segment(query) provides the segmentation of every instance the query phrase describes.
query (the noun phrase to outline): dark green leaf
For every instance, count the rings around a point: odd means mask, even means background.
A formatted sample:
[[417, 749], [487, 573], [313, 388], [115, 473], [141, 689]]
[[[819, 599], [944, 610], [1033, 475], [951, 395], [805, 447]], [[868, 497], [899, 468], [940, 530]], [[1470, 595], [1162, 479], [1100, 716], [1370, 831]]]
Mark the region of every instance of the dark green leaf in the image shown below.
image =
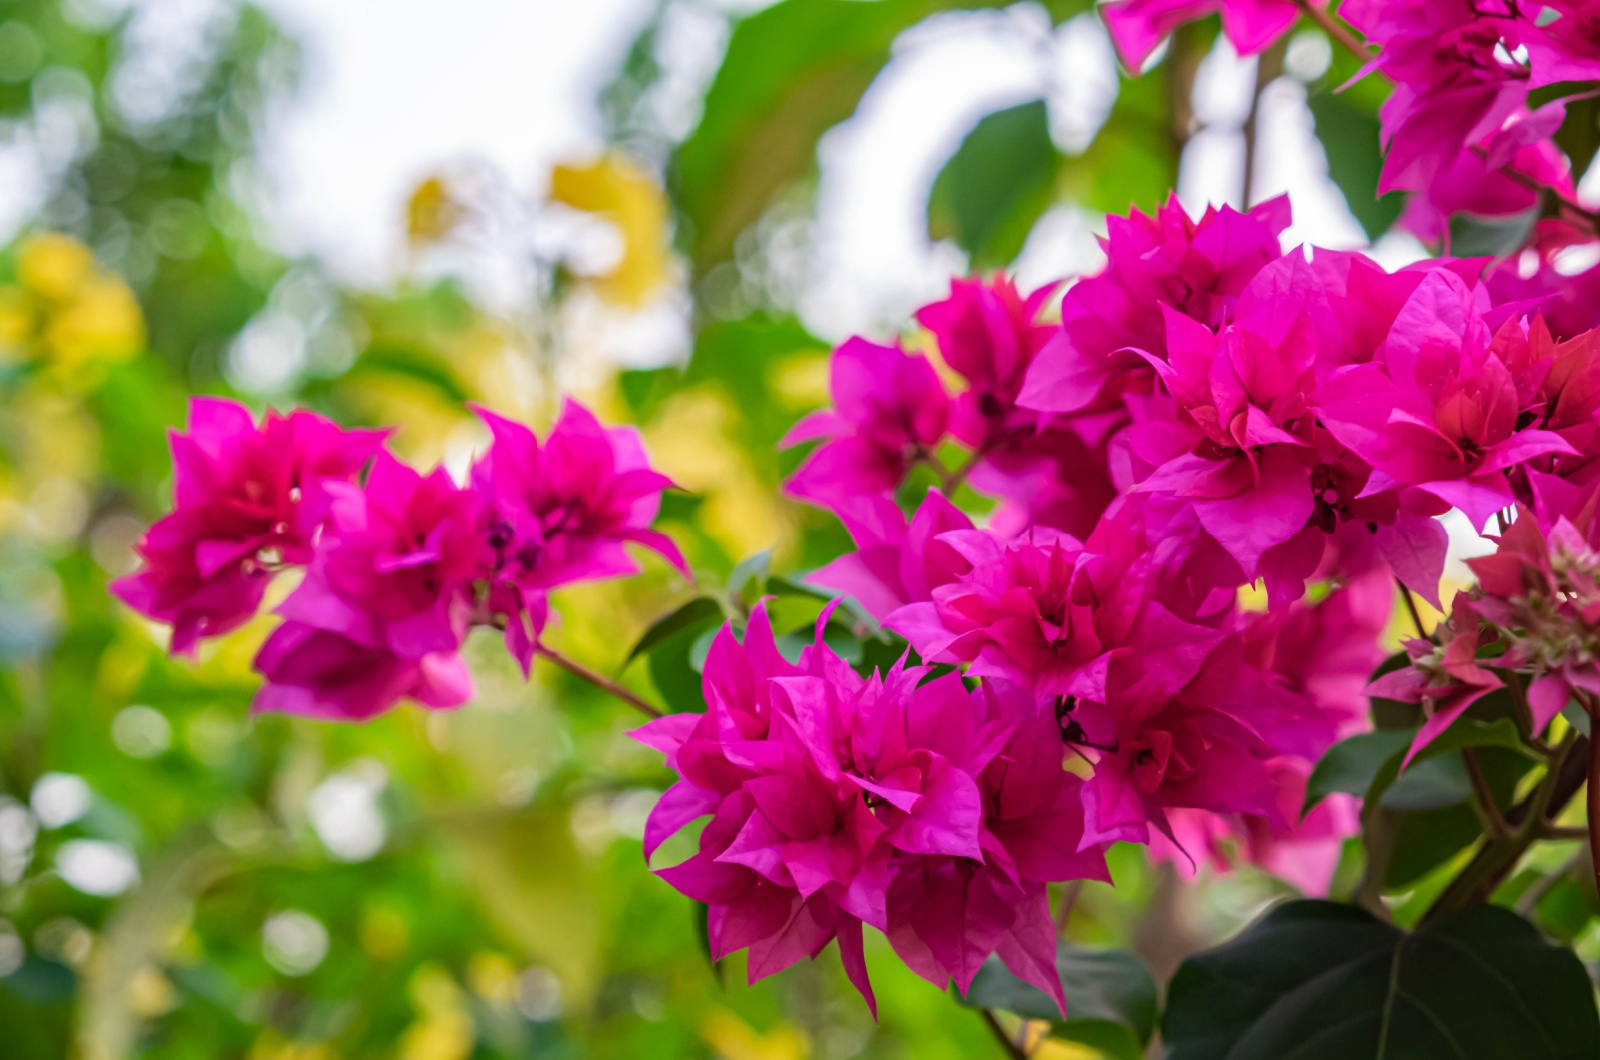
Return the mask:
[[722, 605], [712, 597], [696, 597], [653, 623], [645, 632], [629, 653], [624, 663], [624, 667], [640, 656], [648, 653], [657, 646], [678, 633], [692, 629], [698, 633], [708, 626], [720, 624], [724, 617]]
[[1503, 1060], [1593, 1057], [1600, 1054], [1600, 1027], [1591, 984], [1581, 962], [1569, 951], [1546, 943], [1526, 920], [1493, 905], [1471, 907], [1408, 934], [1355, 907], [1320, 901], [1296, 901], [1278, 907], [1230, 943], [1186, 960], [1171, 982], [1162, 1029], [1168, 1060], [1341, 1060], [1356, 1058]]
[[1540, 214], [1539, 209], [1535, 208], [1507, 217], [1490, 218], [1459, 214], [1452, 217], [1449, 224], [1451, 254], [1464, 257], [1477, 256], [1501, 256], [1509, 254], [1524, 246]]
[[1403, 195], [1391, 194], [1379, 198], [1377, 192], [1383, 160], [1377, 114], [1354, 103], [1345, 94], [1323, 91], [1312, 94], [1307, 101], [1315, 122], [1316, 131], [1325, 151], [1330, 177], [1343, 193], [1350, 209], [1370, 239], [1375, 240], [1390, 229], [1403, 207]]
[[1304, 811], [1308, 811], [1329, 794], [1339, 792], [1364, 797], [1387, 760], [1410, 745], [1414, 734], [1408, 732], [1379, 730], [1350, 737], [1329, 749], [1317, 763], [1307, 783]]
[[967, 995], [957, 998], [968, 1007], [1001, 1009], [1023, 1017], [1053, 1022], [1053, 1036], [1094, 1046], [1112, 1057], [1138, 1060], [1155, 1027], [1158, 1013], [1157, 987], [1143, 963], [1134, 955], [1118, 950], [1097, 951], [1063, 948], [1058, 951], [1057, 964], [1067, 1002], [1067, 1019], [1063, 1021], [1053, 999], [1043, 991], [1012, 974], [997, 957], [987, 961], [974, 978]]
[[931, 239], [951, 239], [966, 252], [973, 268], [986, 269], [1008, 265], [1020, 252], [1035, 223], [1052, 202], [1055, 176], [1061, 159], [1051, 139], [1047, 106], [1041, 98], [989, 114], [977, 123], [943, 167], [932, 185], [927, 204], [928, 231]]

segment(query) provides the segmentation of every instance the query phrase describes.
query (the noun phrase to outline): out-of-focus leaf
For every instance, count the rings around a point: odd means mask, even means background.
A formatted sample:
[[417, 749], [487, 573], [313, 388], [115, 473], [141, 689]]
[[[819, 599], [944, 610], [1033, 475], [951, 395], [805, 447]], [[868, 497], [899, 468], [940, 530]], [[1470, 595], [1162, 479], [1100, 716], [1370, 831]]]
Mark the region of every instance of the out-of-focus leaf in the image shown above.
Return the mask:
[[[942, 10], [1004, 6], [999, 0], [782, 0], [735, 23], [724, 60], [705, 98], [701, 123], [674, 155], [670, 184], [684, 221], [690, 258], [699, 273], [728, 258], [739, 233], [759, 217], [782, 188], [811, 171], [817, 140], [831, 127], [848, 118], [889, 57], [892, 43], [903, 30]], [[1058, 0], [1048, 6], [1057, 19], [1078, 13], [1088, 6], [1080, 0]]]
[[1132, 207], [1150, 211], [1164, 202], [1177, 183], [1178, 152], [1170, 127], [1169, 104], [1161, 78], [1154, 76], [1120, 80], [1119, 94], [1108, 118], [1084, 153], [1064, 161], [1060, 187], [1064, 194], [1103, 212], [1123, 214]]
[[951, 239], [965, 251], [973, 268], [985, 269], [1008, 265], [1018, 255], [1035, 223], [1050, 204], [1060, 156], [1051, 139], [1046, 105], [1042, 98], [991, 113], [979, 121], [942, 168], [932, 186], [927, 203], [928, 232], [932, 239]]
[[686, 630], [702, 631], [708, 625], [720, 624], [724, 616], [720, 602], [710, 597], [696, 597], [651, 624], [629, 653], [624, 663], [624, 667], [641, 655], [647, 653], [672, 636]]
[[726, 586], [729, 596], [751, 606], [765, 590], [772, 559], [772, 549], [764, 549], [740, 561], [730, 573]]
[[1573, 952], [1546, 943], [1532, 926], [1508, 910], [1492, 906], [1468, 907], [1408, 935], [1353, 906], [1321, 901], [1295, 901], [1276, 908], [1232, 942], [1186, 960], [1171, 981], [1161, 1032], [1169, 1060], [1347, 1060], [1354, 1057], [1457, 1057], [1465, 1060], [1600, 1056], [1600, 1025], [1588, 976]]
[[1534, 208], [1509, 217], [1489, 218], [1459, 214], [1450, 218], [1450, 254], [1461, 257], [1482, 256], [1500, 257], [1511, 253], [1524, 246], [1540, 214], [1539, 208]]
[[693, 658], [694, 647], [708, 626], [690, 626], [679, 630], [657, 643], [646, 657], [648, 672], [659, 693], [672, 712], [696, 712], [705, 710], [701, 675]]
[[440, 397], [451, 404], [462, 404], [472, 397], [451, 371], [436, 358], [406, 348], [386, 346], [375, 346], [366, 350], [342, 380], [341, 385], [358, 385], [363, 376], [386, 375], [395, 376], [423, 384], [437, 391]]
[[968, 1007], [1001, 1009], [1029, 1019], [1051, 1021], [1053, 1037], [1087, 1044], [1118, 1060], [1139, 1060], [1154, 1029], [1158, 1014], [1158, 994], [1156, 985], [1145, 965], [1133, 954], [1117, 950], [1096, 951], [1075, 949], [1060, 947], [1056, 961], [1067, 1002], [1067, 1018], [1063, 1021], [1054, 1001], [1044, 991], [1012, 974], [997, 957], [987, 961], [974, 978], [968, 993], [957, 998]]
[[1327, 157], [1329, 176], [1342, 192], [1350, 209], [1370, 239], [1375, 240], [1389, 229], [1399, 216], [1404, 200], [1401, 194], [1390, 194], [1379, 198], [1377, 192], [1383, 159], [1379, 136], [1379, 122], [1375, 113], [1362, 107], [1343, 94], [1320, 90], [1310, 95], [1307, 101], [1315, 122], [1316, 131]]
[[1307, 812], [1330, 793], [1339, 792], [1364, 797], [1387, 760], [1410, 745], [1414, 734], [1408, 732], [1379, 730], [1355, 735], [1334, 745], [1319, 760], [1307, 782], [1305, 804]]
[[1600, 96], [1574, 99], [1567, 104], [1565, 120], [1554, 138], [1557, 145], [1566, 153], [1572, 164], [1572, 171], [1577, 174], [1586, 173], [1600, 148]]

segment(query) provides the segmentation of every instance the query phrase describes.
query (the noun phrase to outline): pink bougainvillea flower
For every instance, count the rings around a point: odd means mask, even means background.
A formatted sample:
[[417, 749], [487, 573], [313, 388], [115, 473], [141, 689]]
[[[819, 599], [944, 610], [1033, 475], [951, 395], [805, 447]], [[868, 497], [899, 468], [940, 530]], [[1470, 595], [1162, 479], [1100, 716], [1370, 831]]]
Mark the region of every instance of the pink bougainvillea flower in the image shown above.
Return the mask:
[[1011, 542], [1001, 542], [985, 531], [952, 531], [939, 537], [973, 563], [971, 571], [952, 582], [933, 588], [931, 601], [910, 604], [889, 615], [884, 624], [905, 636], [927, 661], [969, 664], [970, 676], [1000, 678], [1035, 691], [1040, 697], [1077, 696], [1106, 697], [1108, 685], [1120, 688], [1150, 681], [1173, 688], [1185, 683], [1218, 637], [1214, 630], [1182, 620], [1148, 594], [1151, 558], [1135, 568], [1085, 550], [1074, 539], [1036, 528]]
[[[1517, 42], [1527, 49], [1530, 89], [1570, 82], [1600, 82], [1600, 13], [1589, 0], [1544, 0], [1540, 4], [1526, 5], [1529, 9], [1513, 30]], [[1549, 13], [1557, 14], [1557, 18], [1548, 18]]]
[[951, 582], [971, 569], [971, 563], [951, 545], [938, 539], [945, 532], [972, 528], [971, 519], [935, 489], [931, 489], [908, 524], [896, 506], [888, 505], [879, 520], [849, 526], [859, 548], [825, 565], [807, 579], [812, 584], [851, 596], [880, 621], [907, 603], [930, 600], [933, 587]]
[[1225, 35], [1241, 55], [1251, 55], [1265, 50], [1283, 36], [1294, 24], [1300, 13], [1300, 5], [1292, 0], [1112, 0], [1099, 8], [1123, 64], [1136, 73], [1165, 37], [1181, 25], [1220, 12]]
[[640, 570], [625, 546], [635, 543], [655, 552], [688, 577], [687, 563], [670, 537], [651, 528], [670, 479], [651, 468], [638, 432], [630, 427], [605, 427], [584, 407], [569, 399], [543, 445], [529, 428], [484, 409], [477, 410], [494, 439], [489, 451], [471, 467], [471, 485], [486, 510], [486, 538], [492, 552], [488, 608], [505, 621], [507, 645], [526, 673], [531, 666], [534, 644], [548, 614], [544, 593], [575, 582], [627, 576]]
[[1017, 533], [1031, 526], [1049, 527], [1074, 536], [1088, 536], [1119, 492], [1111, 471], [1107, 439], [1088, 442], [1066, 416], [1033, 433], [1012, 435], [991, 448], [966, 478], [978, 492], [1001, 499], [1002, 505], [989, 519], [990, 528], [1001, 533]]
[[[1239, 565], [1246, 581], [1261, 576], [1263, 554], [1300, 534], [1310, 522], [1315, 505], [1309, 474], [1317, 456], [1309, 441], [1317, 344], [1309, 316], [1302, 311], [1314, 274], [1302, 257], [1286, 258], [1259, 273], [1239, 307], [1239, 321], [1216, 334], [1202, 324], [1167, 307], [1167, 359], [1151, 361], [1173, 399], [1185, 452], [1169, 459], [1137, 486], [1142, 491], [1172, 494], [1192, 504], [1201, 523]], [[1149, 453], [1159, 444], [1170, 445], [1171, 431], [1160, 424], [1161, 440], [1153, 444], [1139, 425], [1130, 431], [1130, 447]]]
[[935, 371], [924, 357], [853, 337], [834, 351], [830, 359], [830, 389], [834, 407], [806, 416], [784, 437], [782, 447], [820, 438], [826, 439], [785, 484], [789, 494], [831, 508], [842, 499], [863, 494], [891, 493], [899, 486], [914, 460], [931, 455], [943, 438], [949, 418], [949, 400]]
[[1556, 339], [1571, 339], [1600, 326], [1600, 264], [1574, 271], [1566, 262], [1573, 255], [1593, 261], [1600, 257], [1600, 247], [1589, 230], [1559, 219], [1540, 220], [1523, 250], [1493, 265], [1484, 276], [1485, 285], [1496, 302], [1538, 308]]
[[327, 510], [326, 485], [352, 480], [382, 444], [384, 431], [345, 431], [330, 421], [300, 409], [286, 416], [271, 411], [258, 425], [247, 408], [233, 401], [198, 397], [191, 402], [188, 430], [171, 434], [175, 485], [175, 510], [153, 526], [137, 548], [144, 565], [137, 572], [113, 583], [110, 590], [136, 611], [173, 627], [172, 652], [191, 654], [202, 637], [220, 635], [246, 622], [258, 609], [274, 566], [309, 562], [315, 534]]
[[[1549, 139], [1542, 140], [1513, 149], [1508, 162], [1493, 166], [1485, 153], [1468, 150], [1446, 164], [1426, 187], [1409, 196], [1400, 220], [1400, 225], [1426, 242], [1447, 242], [1449, 234], [1450, 216], [1463, 213], [1486, 218], [1506, 217], [1533, 209], [1539, 202], [1541, 192], [1528, 186], [1529, 179], [1570, 199], [1576, 194], [1567, 160]], [[1517, 177], [1506, 175], [1506, 168], [1516, 171]]]
[[265, 641], [253, 664], [266, 680], [252, 704], [252, 711], [289, 713], [326, 720], [365, 721], [382, 713], [406, 697], [432, 709], [459, 707], [470, 699], [473, 681], [464, 661], [455, 652], [439, 652], [411, 658], [400, 656], [384, 648], [368, 646], [336, 633], [291, 621], [279, 626]]
[[649, 528], [659, 509], [661, 493], [672, 486], [671, 480], [651, 468], [637, 431], [629, 427], [604, 427], [587, 409], [569, 399], [542, 446], [531, 430], [485, 409], [477, 410], [494, 439], [489, 451], [472, 467], [472, 484], [491, 511], [489, 539], [497, 554], [502, 578], [527, 589], [548, 589], [575, 582], [630, 575], [639, 569], [624, 547], [634, 542], [656, 552], [687, 575], [687, 567], [675, 544], [666, 535]]
[[1403, 309], [1376, 362], [1347, 369], [1325, 386], [1320, 414], [1329, 431], [1376, 470], [1365, 491], [1372, 493], [1395, 484], [1408, 485], [1460, 509], [1481, 529], [1494, 513], [1515, 503], [1505, 471], [1520, 463], [1547, 454], [1576, 452], [1558, 433], [1531, 426], [1534, 418], [1525, 417], [1515, 378], [1494, 350], [1478, 297], [1450, 272], [1430, 272]]
[[1412, 665], [1377, 678], [1368, 688], [1368, 695], [1423, 704], [1427, 716], [1402, 763], [1402, 769], [1480, 698], [1504, 686], [1493, 672], [1478, 665], [1477, 652], [1483, 641], [1478, 616], [1468, 606], [1465, 594], [1456, 597], [1449, 623], [1440, 629], [1445, 641], [1442, 646], [1417, 638], [1404, 644]]
[[1503, 664], [1533, 671], [1527, 695], [1536, 731], [1541, 731], [1577, 692], [1600, 694], [1600, 667], [1597, 663], [1594, 631], [1600, 622], [1600, 520], [1595, 519], [1600, 500], [1600, 481], [1579, 485], [1531, 470], [1527, 474], [1534, 504], [1520, 508], [1518, 516], [1499, 538], [1496, 552], [1467, 561], [1480, 583], [1467, 608], [1495, 626], [1506, 645]]
[[1006, 906], [998, 924], [929, 919], [964, 903], [963, 890], [927, 892], [916, 881], [992, 875], [1008, 884], [1007, 896], [1043, 893], [1043, 883], [1073, 873], [1105, 876], [1098, 849], [1079, 854], [1081, 828], [1073, 829], [1072, 781], [1064, 779], [1059, 740], [1042, 743], [1054, 756], [1045, 775], [1026, 782], [989, 771], [997, 759], [1018, 753], [1014, 739], [1035, 701], [1021, 690], [970, 692], [956, 674], [933, 678], [925, 668], [900, 666], [862, 678], [821, 642], [821, 633], [793, 665], [778, 653], [764, 609], [756, 609], [742, 645], [726, 627], [717, 637], [705, 663], [706, 714], [663, 718], [638, 730], [637, 739], [662, 751], [680, 779], [662, 798], [646, 826], [645, 853], [692, 820], [711, 815], [695, 856], [659, 873], [670, 885], [710, 906], [709, 928], [714, 957], [748, 947], [752, 982], [817, 952], [837, 937], [849, 977], [873, 1004], [861, 951], [861, 925], [878, 927], [900, 946], [926, 947], [918, 972], [967, 986], [978, 964], [995, 951], [1059, 998], [1060, 984], [1041, 972], [1054, 969], [1054, 937], [1019, 924], [1015, 905]]
[[288, 620], [338, 634], [360, 644], [410, 659], [455, 651], [464, 639], [473, 603], [470, 585], [485, 572], [491, 556], [480, 532], [480, 503], [474, 494], [457, 486], [442, 467], [425, 477], [383, 452], [375, 460], [363, 489], [346, 483], [328, 487], [332, 497], [327, 527], [306, 578], [278, 609]]
[[1282, 256], [1279, 237], [1291, 221], [1287, 197], [1270, 200], [1242, 215], [1229, 207], [1209, 208], [1198, 220], [1191, 219], [1174, 196], [1151, 217], [1132, 210], [1127, 218], [1107, 217], [1108, 235], [1101, 241], [1108, 260], [1101, 274], [1073, 283], [1062, 299], [1062, 327], [1034, 360], [1019, 398], [1023, 407], [1058, 413], [1074, 413], [1114, 406], [1121, 391], [1148, 392], [1154, 385], [1153, 371], [1142, 354], [1165, 359], [1167, 324], [1155, 307], [1166, 306], [1215, 330], [1223, 326], [1238, 296], [1263, 267]]
[[1062, 751], [1053, 716], [1032, 707], [1032, 696], [998, 682], [986, 682], [977, 695], [1024, 702], [1027, 715], [978, 778], [984, 802], [983, 860], [911, 857], [900, 858], [888, 894], [889, 938], [897, 953], [913, 971], [940, 987], [951, 982], [964, 993], [988, 955], [996, 953], [1013, 973], [1049, 994], [1065, 1014], [1065, 999], [1055, 963], [1056, 931], [1051, 919], [1046, 882], [1076, 879], [1109, 880], [1101, 846], [1083, 844], [1082, 780], [1062, 769]]
[[1055, 331], [1054, 325], [1040, 323], [1039, 316], [1056, 287], [1050, 284], [1024, 296], [1009, 277], [1000, 274], [989, 281], [953, 279], [949, 298], [919, 309], [916, 320], [931, 333], [946, 364], [966, 381], [969, 388], [957, 397], [950, 427], [952, 435], [968, 446], [986, 449], [1008, 433], [1033, 430], [1039, 417], [1017, 408], [1017, 399], [1030, 364]]
[[1328, 897], [1345, 841], [1360, 832], [1360, 799], [1341, 793], [1332, 793], [1301, 817], [1309, 766], [1289, 758], [1274, 759], [1268, 767], [1276, 782], [1280, 819], [1276, 822], [1256, 815], [1223, 815], [1202, 810], [1168, 809], [1167, 818], [1175, 838], [1171, 841], [1158, 832], [1151, 837], [1151, 859], [1173, 864], [1181, 875], [1191, 878], [1204, 863], [1226, 873], [1240, 858], [1287, 882], [1309, 897]]

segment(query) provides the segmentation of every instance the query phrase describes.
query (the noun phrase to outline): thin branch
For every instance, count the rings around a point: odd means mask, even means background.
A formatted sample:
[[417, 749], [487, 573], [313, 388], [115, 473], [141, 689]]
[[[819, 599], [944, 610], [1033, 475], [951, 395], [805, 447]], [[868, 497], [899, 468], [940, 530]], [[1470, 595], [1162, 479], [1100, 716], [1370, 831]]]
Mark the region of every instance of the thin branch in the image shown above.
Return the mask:
[[1580, 848], [1571, 858], [1555, 871], [1534, 881], [1517, 901], [1515, 907], [1516, 912], [1525, 917], [1530, 917], [1539, 903], [1553, 888], [1570, 874], [1575, 871], [1588, 855], [1587, 848]]
[[1247, 210], [1253, 205], [1256, 166], [1258, 151], [1259, 122], [1262, 98], [1267, 87], [1282, 75], [1287, 47], [1287, 38], [1282, 38], [1258, 57], [1254, 91], [1249, 114], [1243, 127], [1245, 154], [1241, 206]]
[[1473, 748], [1467, 747], [1462, 749], [1462, 754], [1478, 805], [1493, 835], [1499, 839], [1510, 835], [1512, 830], [1501, 811], [1489, 786]]
[[1405, 603], [1419, 636], [1426, 639], [1429, 635], [1411, 592], [1406, 586], [1397, 579], [1396, 584]]
[[[1506, 669], [1507, 682], [1511, 690], [1514, 705], [1516, 709], [1519, 727], [1526, 738], [1531, 742], [1540, 742], [1538, 732], [1534, 731], [1534, 721], [1532, 713], [1520, 675], [1515, 669]], [[1548, 744], [1543, 744], [1543, 757], [1549, 759], [1550, 749]]]
[[1372, 58], [1373, 53], [1367, 44], [1356, 37], [1352, 31], [1328, 12], [1310, 0], [1298, 0], [1301, 10], [1331, 38], [1364, 63]]
[[988, 454], [993, 446], [986, 444], [975, 449], [959, 467], [943, 476], [941, 484], [941, 491], [948, 499], [963, 484], [968, 476]]
[[1561, 826], [1546, 824], [1540, 833], [1540, 838], [1553, 841], [1566, 841], [1587, 839], [1589, 835], [1589, 830], [1587, 826]]
[[570, 674], [606, 692], [637, 710], [653, 718], [661, 717], [663, 712], [620, 684], [586, 667], [574, 660], [540, 643], [534, 650], [540, 656], [547, 659]]
[[1600, 893], [1600, 732], [1593, 731], [1600, 716], [1596, 711], [1593, 696], [1584, 698], [1591, 721], [1591, 737], [1589, 743], [1586, 804], [1589, 847], [1597, 893]]
[[1028, 1052], [1016, 1043], [1001, 1025], [991, 1009], [985, 1008], [979, 1010], [979, 1014], [1002, 1047], [1007, 1056], [1014, 1060], [1028, 1060]]

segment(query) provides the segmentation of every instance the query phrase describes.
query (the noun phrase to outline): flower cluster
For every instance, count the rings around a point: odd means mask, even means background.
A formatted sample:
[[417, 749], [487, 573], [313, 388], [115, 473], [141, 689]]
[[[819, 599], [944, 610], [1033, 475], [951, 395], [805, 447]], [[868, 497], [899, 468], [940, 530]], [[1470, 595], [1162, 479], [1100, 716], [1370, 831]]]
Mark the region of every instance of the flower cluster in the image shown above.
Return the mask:
[[[839, 515], [859, 547], [813, 574], [812, 583], [854, 598], [930, 666], [956, 667], [975, 683], [973, 716], [988, 719], [996, 696], [1020, 699], [1020, 716], [1049, 719], [1055, 750], [993, 761], [1072, 780], [1081, 810], [1055, 837], [1087, 855], [1114, 841], [1136, 841], [1187, 868], [1241, 854], [1313, 892], [1325, 890], [1356, 815], [1351, 799], [1327, 799], [1301, 820], [1310, 767], [1333, 742], [1367, 726], [1366, 689], [1394, 603], [1395, 582], [1438, 606], [1448, 536], [1437, 517], [1457, 508], [1479, 529], [1502, 525], [1519, 506], [1536, 514], [1513, 523], [1497, 556], [1475, 561], [1483, 590], [1456, 603], [1458, 640], [1414, 642], [1417, 665], [1385, 678], [1373, 691], [1430, 704], [1418, 748], [1501, 680], [1476, 664], [1480, 618], [1512, 639], [1506, 662], [1534, 673], [1535, 726], [1542, 728], [1574, 689], [1600, 688], [1591, 628], [1600, 608], [1592, 559], [1600, 396], [1594, 332], [1559, 341], [1533, 305], [1499, 303], [1481, 277], [1484, 262], [1438, 259], [1391, 273], [1359, 253], [1280, 249], [1289, 209], [1280, 199], [1243, 214], [1223, 207], [1193, 219], [1176, 204], [1110, 222], [1104, 271], [1067, 289], [1057, 321], [1042, 313], [1045, 291], [1022, 296], [1007, 277], [956, 281], [948, 298], [916, 314], [963, 388], [950, 394], [919, 347], [846, 343], [835, 356], [835, 410], [813, 415], [797, 436], [827, 439], [798, 470], [790, 491]], [[790, 757], [743, 749], [800, 708], [760, 683], [784, 689], [791, 669], [776, 665], [758, 678], [706, 689], [724, 705], [696, 722], [674, 720], [668, 758], [689, 786], [671, 805], [717, 815], [694, 865], [736, 862], [753, 805], [744, 785]], [[919, 972], [964, 986], [965, 965], [913, 958], [919, 907], [888, 902], [885, 922], [845, 906], [851, 883], [838, 877], [831, 911], [812, 914], [804, 951], [837, 937], [852, 949], [861, 922], [879, 927]], [[662, 875], [742, 927], [717, 937], [720, 951], [777, 946], [791, 922], [771, 911], [769, 935], [727, 895], [685, 869]], [[868, 685], [816, 646], [799, 665], [844, 703]], [[1001, 503], [978, 528], [948, 491], [972, 489]], [[904, 515], [909, 470], [925, 463], [943, 479]], [[993, 952], [1026, 976], [992, 924], [969, 935], [972, 953]], [[963, 871], [993, 873], [990, 847], [944, 852]], [[1262, 584], [1269, 611], [1243, 611], [1240, 589]], [[878, 831], [892, 837], [894, 811], [867, 798]], [[740, 763], [715, 786], [700, 770], [707, 761]], [[915, 853], [882, 838], [892, 867]], [[751, 962], [757, 976], [799, 955]], [[876, 873], [861, 846], [850, 871]], [[785, 893], [783, 909], [795, 912], [810, 895]], [[874, 459], [831, 464], [852, 450]]]
[[638, 569], [624, 546], [638, 542], [683, 569], [683, 560], [669, 538], [649, 528], [668, 480], [652, 469], [633, 430], [603, 427], [586, 409], [570, 401], [542, 445], [529, 429], [480, 409], [494, 442], [462, 486], [441, 468], [424, 476], [384, 451], [385, 431], [344, 430], [311, 412], [270, 413], [259, 423], [237, 402], [202, 397], [192, 402], [187, 432], [174, 432], [175, 509], [152, 526], [138, 546], [141, 569], [114, 583], [111, 590], [133, 609], [172, 628], [172, 651], [191, 655], [201, 639], [230, 632], [257, 614], [272, 577], [287, 568], [304, 568], [303, 578], [277, 609], [284, 620], [263, 643], [255, 665], [265, 679], [254, 708], [345, 720], [368, 719], [407, 697], [434, 708], [458, 706], [471, 698], [471, 679], [459, 651], [472, 626], [503, 627], [507, 646], [527, 671], [548, 613], [547, 592], [575, 582], [629, 574]]
[[836, 938], [849, 977], [873, 1005], [863, 954], [863, 924], [882, 930], [907, 966], [941, 987], [952, 980], [964, 991], [990, 954], [1065, 1005], [1055, 961], [1055, 933], [1045, 886], [1049, 881], [1108, 879], [1101, 841], [1085, 835], [1083, 780], [1062, 770], [1055, 716], [1025, 689], [994, 680], [971, 692], [958, 675], [903, 663], [863, 678], [821, 641], [828, 613], [818, 622], [817, 638], [792, 665], [778, 650], [764, 609], [756, 609], [740, 642], [726, 626], [712, 644], [704, 672], [707, 713], [670, 715], [638, 729], [636, 738], [661, 751], [680, 778], [651, 812], [644, 842], [649, 857], [664, 839], [698, 817], [710, 815], [694, 856], [660, 873], [673, 887], [709, 906], [708, 928], [713, 959], [746, 948], [752, 982], [814, 955]]

